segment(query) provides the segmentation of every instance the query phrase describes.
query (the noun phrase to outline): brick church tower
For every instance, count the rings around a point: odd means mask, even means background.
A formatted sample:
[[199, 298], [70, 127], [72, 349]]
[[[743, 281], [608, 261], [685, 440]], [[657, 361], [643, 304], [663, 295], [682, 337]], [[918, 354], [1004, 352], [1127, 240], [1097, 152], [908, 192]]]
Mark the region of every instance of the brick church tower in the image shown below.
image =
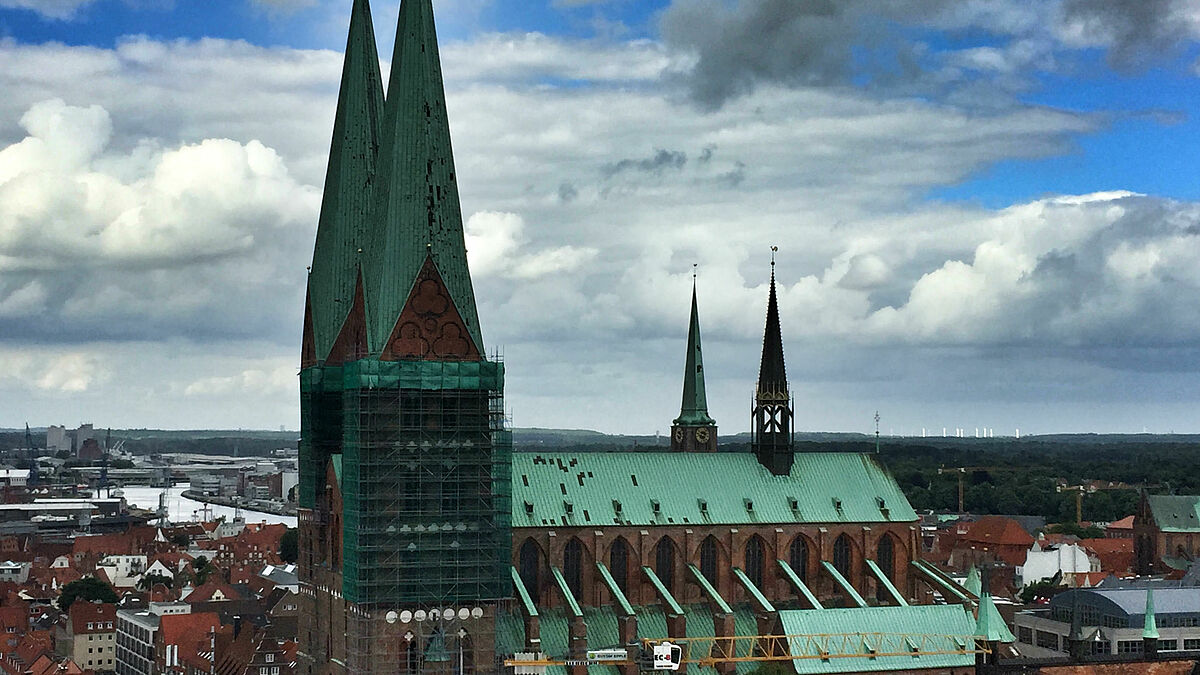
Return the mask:
[[467, 260], [431, 0], [402, 0], [391, 73], [385, 102], [368, 0], [355, 0], [305, 309], [301, 380], [300, 570], [302, 589], [299, 668], [305, 673], [407, 673], [496, 672], [494, 641], [497, 602], [509, 596], [511, 437], [503, 427], [503, 364], [486, 359]]

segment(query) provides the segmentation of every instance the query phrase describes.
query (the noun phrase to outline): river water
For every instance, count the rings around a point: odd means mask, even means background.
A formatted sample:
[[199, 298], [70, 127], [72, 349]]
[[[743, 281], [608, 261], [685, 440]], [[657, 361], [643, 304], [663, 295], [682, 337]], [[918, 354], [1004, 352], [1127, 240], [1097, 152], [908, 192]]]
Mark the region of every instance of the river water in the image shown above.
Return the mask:
[[[173, 522], [200, 521], [205, 504], [182, 496], [187, 487], [177, 486], [166, 490], [166, 504], [168, 508], [168, 518]], [[151, 510], [158, 508], [160, 494], [164, 489], [145, 486], [123, 486], [124, 497], [128, 505]], [[264, 521], [269, 524], [282, 523], [293, 528], [297, 526], [297, 518], [293, 516], [284, 516], [244, 509], [240, 512], [248, 523]], [[232, 520], [236, 510], [230, 506], [210, 505], [210, 518], [225, 516], [227, 520]]]

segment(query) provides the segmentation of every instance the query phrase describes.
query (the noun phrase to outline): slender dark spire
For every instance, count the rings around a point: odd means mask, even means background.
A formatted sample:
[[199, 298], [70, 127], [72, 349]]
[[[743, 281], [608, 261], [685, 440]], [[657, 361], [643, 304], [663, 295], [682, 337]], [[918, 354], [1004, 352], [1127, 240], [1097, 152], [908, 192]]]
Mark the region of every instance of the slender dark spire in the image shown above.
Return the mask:
[[772, 259], [771, 266], [770, 286], [767, 313], [757, 391], [786, 395], [788, 389], [776, 290], [775, 273], [775, 263]]
[[703, 369], [700, 329], [698, 314], [697, 292], [694, 278], [684, 378], [681, 411], [680, 416], [674, 421], [675, 425], [691, 426], [714, 425], [714, 421], [709, 415], [707, 408], [705, 383]]
[[772, 247], [771, 275], [767, 314], [759, 376], [755, 393], [751, 447], [761, 464], [775, 475], [789, 474], [794, 461], [793, 440], [793, 412], [788, 390], [774, 273], [776, 247]]
[[326, 359], [350, 311], [359, 273], [360, 256], [373, 198], [373, 179], [382, 126], [384, 105], [383, 88], [371, 14], [368, 0], [355, 0], [352, 10], [339, 95], [308, 291], [312, 322], [311, 343], [316, 360]]
[[[452, 308], [456, 313], [455, 326], [460, 320], [477, 353], [484, 353], [469, 270], [438, 48], [431, 0], [402, 0], [400, 11], [376, 175], [379, 187], [373, 209], [371, 232], [365, 247], [365, 275], [369, 349], [372, 354], [383, 353], [396, 332], [398, 319], [414, 294], [414, 286], [431, 260], [435, 272], [421, 292], [431, 300], [426, 305], [443, 313]], [[443, 308], [447, 296], [451, 307]]]

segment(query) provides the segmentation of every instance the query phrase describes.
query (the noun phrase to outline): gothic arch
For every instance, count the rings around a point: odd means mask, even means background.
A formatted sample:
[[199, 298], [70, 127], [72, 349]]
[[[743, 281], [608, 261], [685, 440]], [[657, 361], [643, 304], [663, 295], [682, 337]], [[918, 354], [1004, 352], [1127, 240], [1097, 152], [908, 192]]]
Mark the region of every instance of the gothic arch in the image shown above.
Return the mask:
[[904, 547], [892, 533], [885, 533], [877, 540], [875, 560], [876, 564], [888, 579], [894, 582], [898, 571], [906, 562]]
[[767, 563], [769, 556], [768, 547], [765, 541], [756, 533], [747, 540], [743, 550], [743, 570], [752, 583], [762, 591], [765, 587], [764, 582], [766, 581]]
[[722, 566], [723, 551], [721, 545], [714, 536], [708, 535], [699, 544], [695, 558], [702, 575], [715, 587], [718, 583], [719, 573]]
[[832, 563], [834, 567], [844, 577], [848, 580], [852, 580], [852, 574], [856, 564], [854, 544], [850, 536], [846, 532], [838, 536], [834, 542], [832, 550]]
[[639, 566], [634, 549], [624, 537], [618, 536], [609, 548], [607, 566], [618, 588], [628, 596], [630, 589], [630, 580], [635, 578], [634, 572]]
[[678, 547], [668, 534], [659, 539], [654, 548], [653, 569], [669, 592], [673, 595], [678, 595], [679, 584], [682, 578], [682, 561]]
[[801, 580], [807, 582], [809, 578], [809, 568], [815, 561], [814, 551], [816, 550], [814, 543], [803, 534], [798, 534], [790, 541], [787, 561], [795, 573], [799, 576]]
[[577, 601], [583, 602], [584, 570], [589, 557], [585, 545], [576, 537], [572, 537], [567, 543], [563, 550], [562, 572], [569, 588]]
[[518, 552], [517, 569], [523, 584], [535, 604], [540, 603], [540, 593], [544, 572], [546, 568], [544, 552], [538, 543], [530, 537], [523, 542]]

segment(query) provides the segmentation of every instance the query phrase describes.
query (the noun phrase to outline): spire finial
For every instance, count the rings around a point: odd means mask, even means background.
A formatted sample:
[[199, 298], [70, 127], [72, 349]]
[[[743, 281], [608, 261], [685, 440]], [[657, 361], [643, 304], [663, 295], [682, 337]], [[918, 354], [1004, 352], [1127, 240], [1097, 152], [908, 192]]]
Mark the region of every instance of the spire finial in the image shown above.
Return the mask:
[[773, 245], [771, 248], [771, 260], [772, 274], [774, 269], [775, 263], [775, 255], [778, 250], [778, 246]]
[[693, 263], [693, 284], [695, 288], [698, 273], [698, 263]]

